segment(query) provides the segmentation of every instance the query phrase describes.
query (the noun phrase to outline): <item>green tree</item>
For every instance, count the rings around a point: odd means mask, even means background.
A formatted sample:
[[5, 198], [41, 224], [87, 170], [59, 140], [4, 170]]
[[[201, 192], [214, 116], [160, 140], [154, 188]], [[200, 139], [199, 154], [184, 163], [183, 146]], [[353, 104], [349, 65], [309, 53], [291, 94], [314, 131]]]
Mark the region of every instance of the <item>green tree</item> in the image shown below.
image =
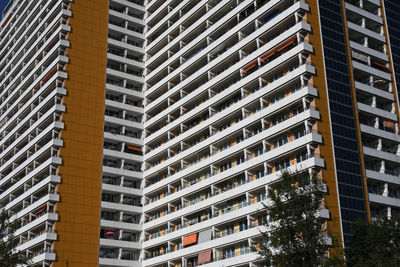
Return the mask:
[[7, 267], [12, 267], [25, 264], [30, 264], [28, 259], [23, 252], [17, 252], [15, 249], [16, 244], [16, 240], [13, 238], [15, 230], [18, 228], [18, 224], [10, 221], [10, 217], [7, 212], [3, 209], [0, 213], [0, 265]]
[[324, 195], [323, 184], [317, 173], [310, 173], [306, 171], [291, 173], [284, 171], [280, 179], [269, 187], [268, 191], [269, 203], [265, 205], [265, 209], [262, 211], [267, 217], [265, 224], [268, 230], [263, 233], [263, 237], [260, 243], [260, 247], [259, 254], [265, 259], [265, 263], [269, 266], [294, 266], [298, 267], [305, 266], [342, 266], [342, 259], [339, 256], [332, 259], [327, 258], [329, 246], [327, 242], [326, 220], [319, 215], [319, 211]]
[[381, 218], [375, 218], [369, 223], [365, 221], [358, 221], [352, 226], [353, 240], [351, 247], [345, 249], [346, 263], [347, 266], [361, 267], [377, 267], [396, 266], [400, 267], [400, 221], [395, 219], [389, 219], [386, 217]]

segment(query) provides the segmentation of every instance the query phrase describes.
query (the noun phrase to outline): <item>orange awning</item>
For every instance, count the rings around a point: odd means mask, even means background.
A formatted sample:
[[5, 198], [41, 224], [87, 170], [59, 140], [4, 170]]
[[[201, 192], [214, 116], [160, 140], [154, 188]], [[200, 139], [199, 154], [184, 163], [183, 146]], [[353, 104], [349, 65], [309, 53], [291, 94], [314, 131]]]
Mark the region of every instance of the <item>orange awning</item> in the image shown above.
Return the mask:
[[212, 250], [207, 250], [209, 251], [205, 251], [198, 254], [198, 263], [199, 265], [202, 264], [208, 263], [212, 261]]
[[139, 147], [132, 145], [126, 144], [126, 147], [131, 150], [142, 152], [142, 149]]
[[253, 61], [246, 66], [244, 68], [243, 66], [242, 73], [243, 74], [247, 72], [253, 68], [258, 64], [258, 60], [257, 59]]
[[395, 123], [391, 121], [384, 120], [383, 123], [384, 127], [391, 128], [393, 128], [394, 130], [395, 126]]
[[297, 36], [295, 35], [293, 36], [284, 42], [282, 44], [278, 46], [277, 51], [281, 51], [282, 50], [293, 43], [294, 43], [294, 42], [297, 38]]
[[198, 233], [195, 233], [184, 237], [184, 239], [183, 246], [187, 246], [189, 245], [196, 244], [198, 239]]

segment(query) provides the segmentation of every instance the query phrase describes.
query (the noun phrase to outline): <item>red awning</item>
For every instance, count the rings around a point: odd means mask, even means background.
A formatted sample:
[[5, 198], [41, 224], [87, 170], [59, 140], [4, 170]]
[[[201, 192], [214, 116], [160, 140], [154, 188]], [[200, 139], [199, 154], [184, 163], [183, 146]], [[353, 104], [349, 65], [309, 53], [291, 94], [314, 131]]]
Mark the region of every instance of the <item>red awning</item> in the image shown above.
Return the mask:
[[184, 237], [184, 239], [183, 246], [187, 246], [189, 245], [196, 244], [198, 239], [198, 233], [195, 233]]
[[38, 210], [37, 210], [33, 212], [37, 215], [42, 212], [46, 210], [47, 208], [47, 203], [45, 203], [45, 204], [41, 206]]
[[281, 51], [282, 50], [293, 43], [294, 43], [294, 42], [297, 38], [297, 36], [295, 35], [293, 36], [284, 42], [282, 44], [278, 46], [277, 51]]
[[382, 68], [388, 69], [388, 68], [385, 62], [375, 59], [372, 59], [372, 64], [376, 65]]
[[243, 74], [247, 72], [253, 68], [258, 64], [258, 60], [257, 59], [253, 61], [246, 66], [244, 68], [243, 66], [242, 73]]
[[202, 264], [208, 263], [212, 261], [212, 250], [207, 250], [209, 251], [205, 251], [198, 254], [198, 263], [199, 265]]
[[5, 26], [8, 22], [11, 16], [10, 14], [5, 21], [3, 23], [1, 27], [4, 28]]
[[275, 48], [271, 50], [267, 52], [267, 53], [260, 57], [260, 61], [263, 62], [265, 61], [274, 54], [276, 53], [277, 49], [278, 48]]
[[42, 82], [43, 84], [47, 82], [57, 71], [57, 66], [53, 66], [55, 67], [42, 79]]

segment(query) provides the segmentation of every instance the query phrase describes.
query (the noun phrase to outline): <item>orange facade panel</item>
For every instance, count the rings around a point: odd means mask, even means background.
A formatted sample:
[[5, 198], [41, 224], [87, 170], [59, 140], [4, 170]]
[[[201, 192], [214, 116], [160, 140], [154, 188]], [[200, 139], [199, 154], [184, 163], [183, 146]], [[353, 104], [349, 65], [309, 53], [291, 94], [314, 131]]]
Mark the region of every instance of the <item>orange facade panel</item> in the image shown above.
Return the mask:
[[67, 111], [61, 115], [66, 128], [60, 134], [64, 144], [60, 151], [62, 159], [62, 164], [57, 170], [57, 174], [61, 176], [61, 183], [55, 188], [60, 196], [60, 202], [53, 208], [59, 215], [59, 220], [54, 224], [54, 229], [57, 233], [57, 240], [53, 244], [52, 249], [58, 255], [52, 267], [79, 266], [98, 266], [99, 253], [101, 188], [102, 166], [102, 153], [104, 122], [104, 113], [106, 70], [107, 33], [108, 23], [108, 1], [95, 0], [91, 1], [74, 1], [68, 4], [73, 16], [69, 20], [71, 31], [67, 36], [71, 44], [67, 51], [69, 62], [65, 68], [68, 78], [63, 84], [68, 94], [62, 99]]

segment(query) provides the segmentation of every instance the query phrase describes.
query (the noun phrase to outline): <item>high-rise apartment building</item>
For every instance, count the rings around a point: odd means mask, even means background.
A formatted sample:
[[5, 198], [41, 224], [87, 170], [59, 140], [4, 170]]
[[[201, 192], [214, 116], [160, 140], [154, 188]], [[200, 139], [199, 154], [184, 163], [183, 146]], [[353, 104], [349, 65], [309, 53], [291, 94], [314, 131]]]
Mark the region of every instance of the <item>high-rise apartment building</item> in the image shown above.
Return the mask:
[[260, 213], [269, 185], [278, 179], [282, 170], [317, 170], [325, 181], [327, 194], [319, 212], [331, 230], [345, 245], [351, 242], [351, 223], [358, 219], [380, 216], [398, 217], [400, 212], [400, 140], [399, 131], [400, 41], [399, 2], [390, 0], [121, 0], [98, 1], [67, 0], [0, 0], [1, 12], [0, 31], [0, 203], [21, 226], [16, 232], [17, 249], [25, 252], [36, 266], [136, 266], [151, 267], [239, 266], [260, 267], [264, 263], [251, 248], [257, 248], [261, 237], [260, 226], [265, 219]]

